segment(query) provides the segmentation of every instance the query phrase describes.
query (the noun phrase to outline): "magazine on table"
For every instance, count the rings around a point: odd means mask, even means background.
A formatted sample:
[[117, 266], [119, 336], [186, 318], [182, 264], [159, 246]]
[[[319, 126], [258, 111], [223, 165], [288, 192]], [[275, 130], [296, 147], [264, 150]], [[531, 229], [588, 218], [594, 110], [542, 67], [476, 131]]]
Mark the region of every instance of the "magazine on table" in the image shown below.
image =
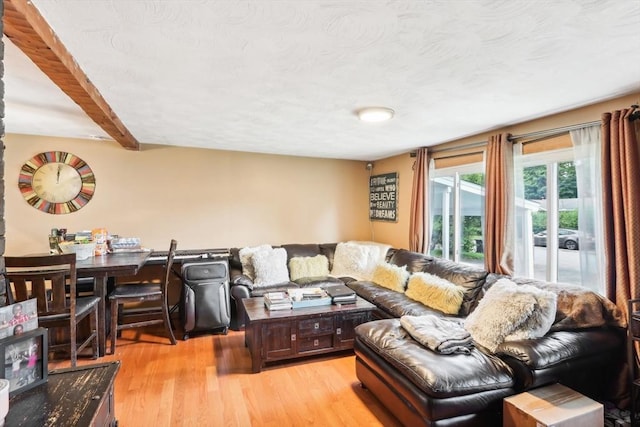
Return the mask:
[[324, 289], [317, 287], [311, 288], [289, 288], [287, 291], [288, 294], [293, 301], [298, 301], [312, 299], [318, 299], [327, 297], [327, 294]]
[[312, 288], [291, 288], [286, 291], [292, 299], [292, 308], [302, 308], [313, 307], [331, 304], [331, 299], [323, 289], [318, 287]]

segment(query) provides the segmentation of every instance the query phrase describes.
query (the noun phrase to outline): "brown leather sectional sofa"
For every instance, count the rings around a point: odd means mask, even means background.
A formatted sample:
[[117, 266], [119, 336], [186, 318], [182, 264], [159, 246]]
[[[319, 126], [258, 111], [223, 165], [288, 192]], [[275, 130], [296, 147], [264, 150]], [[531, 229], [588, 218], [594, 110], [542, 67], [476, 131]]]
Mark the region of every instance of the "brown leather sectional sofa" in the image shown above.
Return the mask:
[[[240, 259], [239, 252], [241, 248], [232, 248], [230, 262], [230, 287], [232, 313], [231, 320], [231, 329], [238, 330], [244, 326], [244, 314], [242, 311], [241, 299], [256, 296], [262, 296], [266, 292], [279, 291], [288, 289], [294, 287], [315, 287], [330, 284], [343, 283], [349, 279], [342, 280], [328, 276], [326, 277], [303, 278], [293, 282], [280, 283], [269, 286], [256, 288], [250, 278], [242, 273], [242, 265]], [[288, 244], [280, 246], [273, 246], [274, 248], [281, 247], [287, 251], [287, 267], [291, 258], [298, 257], [313, 257], [317, 255], [325, 255], [329, 262], [329, 271], [332, 268], [335, 251], [337, 243], [328, 243], [324, 244]]]
[[[382, 320], [366, 323], [356, 328], [356, 373], [361, 382], [405, 425], [418, 426], [501, 426], [502, 398], [519, 392], [557, 382], [563, 383], [593, 398], [603, 398], [623, 356], [624, 324], [616, 307], [609, 301], [585, 289], [570, 285], [551, 284], [528, 279], [511, 279], [517, 283], [534, 285], [558, 293], [558, 304], [555, 322], [550, 331], [543, 338], [505, 342], [493, 353], [474, 348], [471, 355], [442, 355], [426, 349], [412, 338], [400, 325], [399, 318], [403, 315], [442, 314], [408, 298], [403, 294], [383, 288], [371, 282], [350, 282], [349, 287], [378, 307], [377, 314]], [[465, 299], [458, 315], [464, 317], [474, 310], [485, 292], [501, 277], [476, 268], [399, 249], [390, 258], [391, 264], [406, 265], [411, 272], [422, 271], [437, 275], [466, 288]]]
[[[427, 349], [412, 338], [399, 323], [402, 315], [444, 314], [409, 298], [405, 294], [384, 288], [374, 283], [341, 278], [361, 297], [376, 305], [375, 320], [356, 327], [356, 373], [363, 386], [371, 391], [404, 425], [416, 426], [500, 426], [503, 397], [555, 382], [561, 382], [593, 398], [602, 398], [623, 354], [624, 323], [612, 302], [582, 288], [548, 283], [525, 279], [511, 279], [517, 283], [533, 285], [556, 292], [558, 296], [556, 319], [549, 333], [538, 339], [505, 342], [493, 353], [475, 347], [470, 354], [443, 355]], [[452, 262], [405, 250], [390, 249], [386, 260], [394, 265], [405, 266], [411, 272], [425, 272], [437, 275], [465, 288], [465, 295], [458, 317], [465, 317], [474, 310], [486, 291], [501, 277], [478, 268]], [[236, 249], [231, 264], [231, 294], [235, 301], [258, 294], [266, 289], [252, 290], [250, 280], [242, 274]], [[319, 245], [284, 245], [289, 259], [294, 256], [314, 256], [322, 252], [332, 262], [336, 244]], [[292, 286], [317, 286], [338, 280], [334, 278], [314, 278], [272, 287], [282, 289]], [[236, 308], [234, 327], [239, 327], [238, 315], [243, 316]]]

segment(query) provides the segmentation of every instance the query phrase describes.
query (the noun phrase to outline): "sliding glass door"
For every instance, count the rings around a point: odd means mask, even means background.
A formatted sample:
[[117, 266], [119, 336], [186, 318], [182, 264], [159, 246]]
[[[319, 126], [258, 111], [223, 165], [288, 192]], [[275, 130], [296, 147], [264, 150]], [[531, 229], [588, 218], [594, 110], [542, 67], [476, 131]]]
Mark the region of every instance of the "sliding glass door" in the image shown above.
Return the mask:
[[476, 162], [447, 167], [438, 167], [438, 162], [431, 162], [430, 179], [430, 219], [429, 223], [431, 227], [429, 251], [431, 255], [459, 262], [484, 265], [483, 240], [484, 218], [484, 165], [476, 156], [472, 158]]
[[590, 154], [585, 158], [573, 146], [568, 134], [555, 139], [539, 142], [529, 147], [516, 144], [514, 148], [516, 195], [516, 222], [515, 275], [550, 281], [579, 284], [601, 293], [604, 287], [601, 276], [603, 257], [597, 255], [601, 237], [598, 198], [593, 196], [594, 190], [599, 184], [592, 175], [588, 184], [583, 183], [585, 174], [594, 175], [594, 171], [585, 168], [587, 163], [593, 164], [596, 160]]

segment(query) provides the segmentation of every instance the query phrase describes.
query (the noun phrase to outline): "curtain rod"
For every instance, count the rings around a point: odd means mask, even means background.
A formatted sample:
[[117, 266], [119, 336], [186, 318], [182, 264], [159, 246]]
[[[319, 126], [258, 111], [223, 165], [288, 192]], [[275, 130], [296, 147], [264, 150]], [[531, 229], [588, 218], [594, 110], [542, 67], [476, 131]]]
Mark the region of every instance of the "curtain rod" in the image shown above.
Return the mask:
[[438, 148], [434, 149], [429, 148], [428, 151], [430, 153], [438, 153], [450, 151], [468, 149], [472, 148], [481, 147], [487, 144], [487, 143], [486, 139], [485, 141], [481, 141], [469, 143], [462, 145], [458, 145], [453, 147], [449, 147], [437, 149]]
[[[585, 123], [538, 131], [528, 133], [519, 135], [514, 135], [509, 138], [509, 142], [518, 142], [524, 139], [538, 139], [557, 135], [575, 130], [584, 128], [595, 125], [600, 125], [602, 121], [598, 120], [597, 121], [587, 122]], [[452, 147], [429, 149], [429, 153], [440, 153], [450, 151], [467, 149], [479, 147], [486, 145], [489, 141], [485, 140], [483, 141], [478, 141]]]
[[509, 141], [514, 142], [518, 142], [524, 139], [539, 139], [547, 137], [554, 136], [576, 130], [596, 125], [601, 125], [601, 120], [594, 121], [580, 124], [566, 126], [557, 128], [533, 132], [528, 133], [519, 135], [514, 135], [509, 138]]

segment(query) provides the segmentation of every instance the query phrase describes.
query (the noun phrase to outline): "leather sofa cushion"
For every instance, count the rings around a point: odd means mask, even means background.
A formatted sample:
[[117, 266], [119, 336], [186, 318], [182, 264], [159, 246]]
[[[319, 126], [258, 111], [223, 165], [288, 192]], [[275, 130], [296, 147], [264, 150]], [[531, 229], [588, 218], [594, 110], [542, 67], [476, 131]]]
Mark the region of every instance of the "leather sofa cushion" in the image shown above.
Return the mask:
[[618, 349], [622, 342], [621, 336], [605, 328], [597, 329], [551, 332], [543, 337], [532, 340], [505, 341], [497, 347], [495, 354], [501, 356], [508, 356], [518, 360], [530, 369], [535, 370], [545, 369], [569, 361], [575, 361], [581, 358], [586, 358]]
[[317, 244], [286, 244], [281, 246], [286, 250], [287, 254], [287, 266], [289, 266], [289, 262], [291, 258], [298, 257], [313, 257], [321, 253], [320, 250], [320, 246]]
[[438, 258], [434, 258], [431, 262], [426, 265], [423, 271], [432, 274], [436, 275], [464, 288], [465, 292], [460, 310], [458, 314], [461, 316], [467, 316], [470, 312], [485, 282], [488, 272], [477, 267]]
[[337, 243], [324, 243], [326, 244], [321, 244], [319, 245], [320, 251], [320, 253], [324, 255], [328, 258], [329, 264], [329, 270], [330, 272], [333, 268], [333, 264], [336, 246], [337, 246]]
[[354, 290], [359, 296], [374, 304], [377, 308], [385, 313], [390, 317], [399, 318], [404, 315], [410, 315], [417, 316], [437, 313], [443, 315], [440, 311], [432, 309], [417, 301], [411, 299], [404, 294], [380, 286], [372, 282], [364, 281], [356, 281], [348, 283], [348, 286]]
[[390, 259], [390, 263], [400, 266], [406, 266], [408, 271], [412, 273], [419, 272], [424, 272], [436, 275], [466, 289], [461, 307], [458, 314], [462, 316], [468, 315], [476, 304], [476, 299], [481, 291], [488, 272], [477, 267], [458, 263], [403, 249], [396, 250]]
[[230, 252], [229, 265], [230, 269], [237, 269], [241, 271], [242, 269], [242, 265], [240, 259], [239, 252], [240, 248], [230, 248]]
[[307, 287], [322, 287], [340, 284], [344, 284], [344, 282], [338, 278], [327, 276], [320, 276], [318, 277], [305, 277], [297, 279], [294, 281], [298, 286], [302, 288]]
[[298, 284], [294, 282], [285, 282], [283, 283], [271, 284], [266, 286], [254, 287], [251, 291], [251, 297], [264, 296], [265, 293], [270, 292], [274, 292], [285, 291], [290, 288], [299, 288]]
[[389, 261], [392, 264], [399, 266], [405, 266], [410, 273], [427, 271], [426, 270], [427, 265], [433, 262], [434, 258], [426, 255], [404, 249], [399, 249], [393, 253]]
[[412, 338], [402, 327], [399, 319], [384, 319], [362, 324], [356, 327], [355, 333], [360, 342], [372, 349], [427, 395], [437, 398], [445, 398], [472, 394], [490, 390], [508, 389], [514, 386], [513, 372], [509, 366], [500, 359], [483, 353], [475, 347], [469, 355], [464, 354], [444, 355], [428, 350]]
[[[324, 244], [286, 244], [278, 247], [283, 247], [287, 252], [287, 262], [294, 257], [303, 257], [307, 256], [312, 257], [321, 254], [327, 256], [329, 263], [329, 271], [332, 267], [335, 250], [337, 243], [326, 243]], [[230, 250], [231, 254], [230, 266], [232, 266], [236, 264], [241, 266], [238, 254], [239, 248], [233, 248]]]

